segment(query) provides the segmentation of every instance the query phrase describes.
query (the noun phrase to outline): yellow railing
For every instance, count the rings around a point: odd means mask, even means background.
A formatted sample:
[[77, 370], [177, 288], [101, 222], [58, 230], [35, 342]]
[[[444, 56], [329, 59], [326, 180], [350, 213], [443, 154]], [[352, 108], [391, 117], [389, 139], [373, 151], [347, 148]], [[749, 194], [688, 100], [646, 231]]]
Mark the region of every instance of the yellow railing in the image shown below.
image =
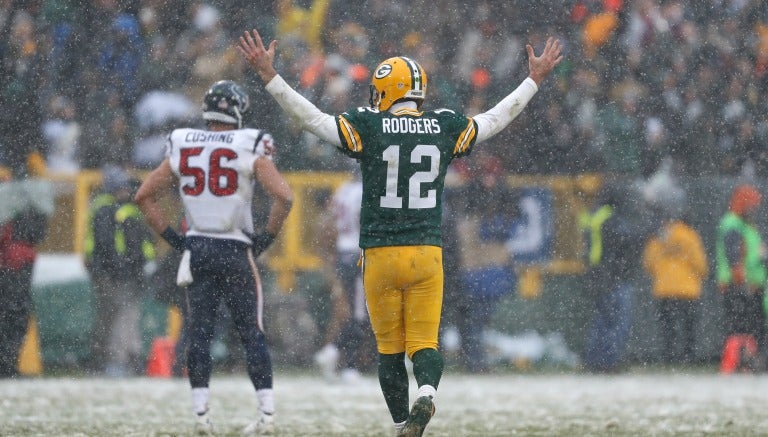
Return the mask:
[[[311, 271], [320, 269], [322, 261], [316, 251], [317, 232], [316, 219], [324, 207], [323, 203], [335, 189], [351, 176], [345, 173], [313, 172], [295, 172], [284, 175], [294, 191], [294, 206], [276, 243], [267, 254], [266, 261], [268, 267], [275, 272], [279, 286], [287, 292], [294, 287], [297, 274], [303, 271]], [[508, 183], [514, 187], [534, 186], [550, 188], [553, 194], [555, 214], [553, 223], [555, 227], [555, 237], [552, 260], [545, 265], [529, 267], [531, 278], [536, 278], [543, 274], [560, 274], [579, 273], [583, 268], [580, 255], [583, 251], [584, 243], [577, 225], [577, 214], [587, 205], [599, 186], [600, 177], [592, 175], [574, 177], [526, 176], [509, 176]], [[97, 171], [83, 171], [75, 175], [47, 175], [57, 186], [56, 211], [52, 219], [48, 236], [39, 249], [44, 252], [71, 252], [82, 254], [87, 222], [88, 206], [90, 199], [101, 184], [101, 173]], [[178, 200], [168, 195], [166, 207], [170, 217], [177, 217]]]
[[322, 261], [315, 251], [313, 241], [317, 241], [316, 230], [316, 220], [323, 207], [320, 203], [324, 197], [319, 195], [324, 192], [328, 194], [333, 192], [337, 187], [350, 178], [349, 174], [339, 173], [328, 173], [304, 172], [287, 174], [286, 178], [294, 193], [294, 202], [292, 210], [285, 224], [278, 242], [270, 252], [267, 261], [269, 267], [276, 273], [278, 283], [283, 290], [290, 291], [295, 285], [296, 273], [303, 271], [316, 270], [320, 269]]

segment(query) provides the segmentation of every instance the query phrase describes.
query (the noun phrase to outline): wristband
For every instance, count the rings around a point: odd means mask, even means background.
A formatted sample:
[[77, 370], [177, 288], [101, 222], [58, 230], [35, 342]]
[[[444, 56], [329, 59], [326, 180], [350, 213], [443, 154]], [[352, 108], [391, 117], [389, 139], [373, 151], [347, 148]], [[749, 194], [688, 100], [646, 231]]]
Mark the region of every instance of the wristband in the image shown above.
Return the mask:
[[252, 249], [255, 257], [257, 257], [265, 250], [271, 245], [275, 238], [275, 235], [268, 232], [263, 232], [252, 237]]
[[170, 246], [179, 251], [184, 251], [184, 237], [168, 226], [160, 235]]

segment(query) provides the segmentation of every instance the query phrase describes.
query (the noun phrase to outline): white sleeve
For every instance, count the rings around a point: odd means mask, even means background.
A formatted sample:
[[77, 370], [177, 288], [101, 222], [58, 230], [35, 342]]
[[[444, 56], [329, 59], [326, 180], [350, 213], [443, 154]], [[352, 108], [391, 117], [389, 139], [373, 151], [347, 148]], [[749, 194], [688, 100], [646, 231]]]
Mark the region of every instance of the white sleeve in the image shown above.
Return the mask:
[[269, 160], [273, 160], [273, 156], [276, 148], [273, 137], [268, 133], [264, 132], [257, 137], [258, 141], [256, 145], [254, 150], [254, 154], [256, 158], [264, 158]]
[[341, 140], [338, 133], [335, 117], [323, 112], [312, 103], [301, 95], [288, 85], [280, 75], [276, 75], [266, 86], [265, 88], [275, 99], [282, 108], [292, 117], [300, 121], [302, 127], [315, 135], [321, 139], [336, 146], [341, 146]]
[[472, 117], [477, 124], [477, 137], [476, 142], [480, 142], [490, 138], [498, 133], [513, 121], [522, 111], [538, 90], [538, 87], [533, 79], [528, 77], [510, 94], [490, 110]]
[[165, 145], [164, 143], [165, 150], [164, 155], [166, 158], [171, 156], [173, 150], [172, 137], [172, 132], [166, 136]]

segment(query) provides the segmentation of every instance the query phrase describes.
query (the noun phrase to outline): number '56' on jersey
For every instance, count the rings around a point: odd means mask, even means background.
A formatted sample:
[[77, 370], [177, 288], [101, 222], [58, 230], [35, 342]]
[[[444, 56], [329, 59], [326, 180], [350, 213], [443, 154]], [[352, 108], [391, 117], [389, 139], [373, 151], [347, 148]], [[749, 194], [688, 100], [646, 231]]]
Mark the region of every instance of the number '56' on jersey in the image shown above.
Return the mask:
[[243, 129], [224, 131], [209, 131], [193, 129], [176, 129], [169, 135], [166, 145], [166, 155], [169, 159], [172, 171], [179, 177], [179, 193], [185, 208], [189, 236], [204, 236], [216, 238], [232, 238], [251, 243], [245, 232], [253, 234], [252, 204], [254, 180], [253, 165], [256, 159], [272, 159], [275, 149], [272, 137], [263, 131], [256, 129]]

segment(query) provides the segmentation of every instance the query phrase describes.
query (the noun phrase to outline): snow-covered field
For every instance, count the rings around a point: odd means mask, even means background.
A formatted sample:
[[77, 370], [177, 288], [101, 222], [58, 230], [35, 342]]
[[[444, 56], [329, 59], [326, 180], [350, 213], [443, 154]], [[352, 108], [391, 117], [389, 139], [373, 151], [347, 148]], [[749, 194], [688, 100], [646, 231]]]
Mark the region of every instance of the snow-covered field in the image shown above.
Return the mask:
[[[768, 435], [768, 375], [741, 375], [641, 373], [608, 376], [573, 374], [526, 374], [482, 376], [451, 373], [445, 375], [438, 393], [436, 414], [425, 436], [697, 436], [708, 435], [749, 436]], [[147, 379], [42, 378], [0, 381], [0, 435], [91, 436], [145, 436], [188, 435], [192, 428], [189, 390], [185, 379]], [[356, 384], [331, 384], [314, 375], [277, 373], [275, 378], [278, 436], [390, 436], [394, 434], [375, 376], [368, 376]], [[244, 376], [214, 375], [211, 386], [212, 396], [211, 408], [217, 431], [222, 435], [236, 435], [252, 416], [256, 403], [249, 381]]]

